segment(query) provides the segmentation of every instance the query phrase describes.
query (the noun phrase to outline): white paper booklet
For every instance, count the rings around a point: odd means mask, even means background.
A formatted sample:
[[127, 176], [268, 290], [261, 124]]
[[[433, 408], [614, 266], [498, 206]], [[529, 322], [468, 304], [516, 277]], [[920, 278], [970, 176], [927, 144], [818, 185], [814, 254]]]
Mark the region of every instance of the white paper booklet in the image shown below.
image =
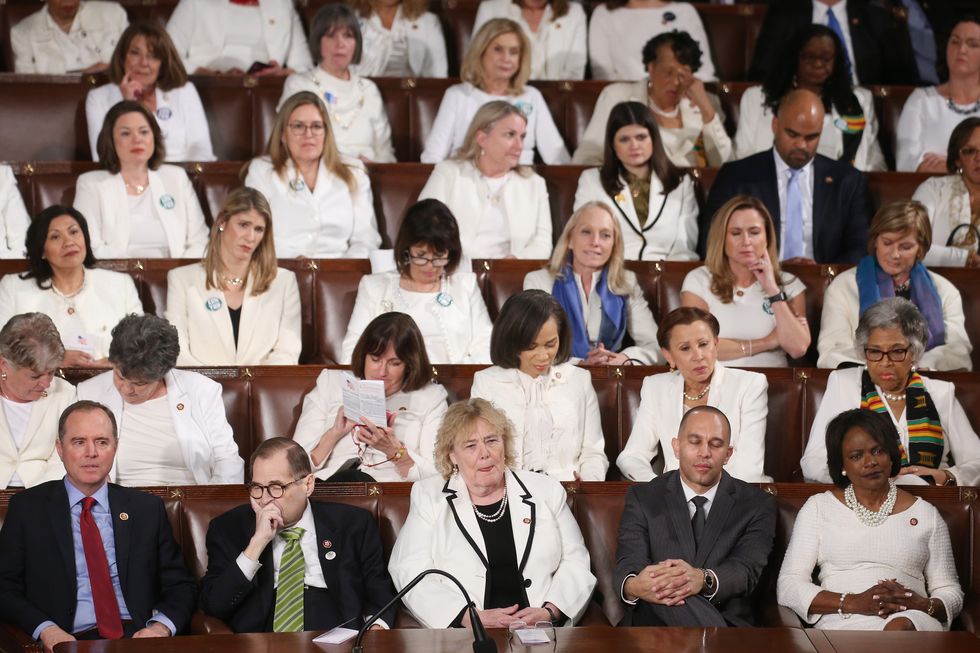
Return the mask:
[[362, 417], [366, 418], [378, 426], [387, 426], [385, 393], [383, 381], [361, 380], [347, 373], [344, 378], [343, 391], [343, 405], [346, 418], [359, 423]]

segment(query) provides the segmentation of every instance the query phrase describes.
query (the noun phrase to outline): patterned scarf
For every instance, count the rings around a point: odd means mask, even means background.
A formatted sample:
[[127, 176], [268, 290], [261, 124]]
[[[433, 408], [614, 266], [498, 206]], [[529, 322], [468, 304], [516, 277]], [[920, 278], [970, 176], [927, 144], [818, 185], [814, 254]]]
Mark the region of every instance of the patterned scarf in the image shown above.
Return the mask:
[[[927, 351], [946, 342], [946, 336], [942, 303], [937, 290], [925, 266], [919, 261], [910, 270], [910, 299], [920, 311], [927, 322], [929, 337], [926, 346]], [[859, 314], [862, 315], [872, 305], [883, 299], [895, 296], [894, 282], [890, 276], [882, 269], [873, 255], [868, 255], [858, 263], [856, 277], [859, 294]]]
[[[905, 409], [909, 444], [907, 452], [899, 439], [902, 467], [913, 465], [938, 469], [943, 460], [944, 444], [944, 431], [935, 405], [925, 388], [922, 377], [913, 371], [906, 388], [906, 405]], [[887, 414], [888, 409], [884, 401], [879, 395], [866, 368], [862, 373], [861, 408]]]

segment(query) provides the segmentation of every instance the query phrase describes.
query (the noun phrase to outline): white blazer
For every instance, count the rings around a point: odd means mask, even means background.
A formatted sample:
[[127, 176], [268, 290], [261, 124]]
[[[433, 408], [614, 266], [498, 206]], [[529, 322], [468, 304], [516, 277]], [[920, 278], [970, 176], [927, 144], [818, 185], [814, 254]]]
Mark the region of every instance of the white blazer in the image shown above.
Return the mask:
[[235, 343], [231, 319], [221, 289], [206, 289], [206, 276], [203, 264], [196, 263], [171, 270], [167, 276], [167, 319], [177, 328], [181, 351], [177, 365], [191, 366], [297, 365], [302, 347], [301, 330], [301, 305], [295, 273], [278, 267], [276, 276], [269, 288], [257, 297], [252, 294], [253, 276], [249, 276], [244, 289], [238, 343]]
[[[731, 427], [731, 445], [734, 450], [724, 469], [733, 477], [748, 482], [771, 482], [771, 478], [764, 473], [766, 423], [768, 410], [767, 380], [764, 374], [724, 366], [716, 362], [708, 394], [708, 405], [718, 408], [728, 417]], [[679, 468], [679, 463], [673, 452], [671, 441], [676, 437], [684, 411], [683, 400], [684, 378], [678, 371], [648, 376], [643, 382], [640, 395], [640, 404], [631, 434], [615, 463], [626, 478], [636, 481], [647, 481], [658, 476], [652, 471], [651, 462], [661, 451], [664, 459], [663, 473]]]
[[[217, 59], [222, 57], [229, 29], [235, 26], [229, 24], [225, 12], [226, 0], [180, 0], [169, 19], [166, 28], [188, 72], [192, 73], [199, 67], [208, 67]], [[306, 37], [294, 5], [288, 0], [263, 0], [259, 5], [262, 21], [262, 34], [269, 57], [281, 65], [300, 71], [310, 69], [313, 64]]]
[[[120, 36], [128, 25], [128, 18], [124, 9], [116, 2], [84, 0], [80, 4], [78, 11], [67, 35], [61, 32], [50, 16], [46, 6], [22, 20], [10, 29], [10, 42], [15, 58], [15, 73], [52, 74], [64, 74], [70, 71], [79, 71], [97, 63], [109, 62]], [[69, 58], [70, 54], [62, 48], [63, 39], [70, 39], [78, 48], [79, 58]]]
[[396, 271], [367, 275], [361, 278], [353, 311], [341, 351], [341, 364], [350, 364], [352, 353], [364, 330], [371, 320], [384, 313], [394, 311], [405, 312], [418, 322], [431, 323], [433, 316], [438, 323], [449, 355], [445, 361], [429, 353], [430, 364], [490, 364], [490, 338], [493, 326], [490, 319], [474, 273], [457, 271], [446, 280], [446, 291], [452, 298], [452, 304], [444, 307], [436, 301], [436, 293], [432, 293], [432, 301], [426, 303], [426, 315], [412, 315], [405, 304], [399, 285], [401, 275]]
[[[567, 504], [566, 493], [559, 482], [541, 474], [509, 470], [505, 474], [515, 549], [529, 605], [535, 607], [551, 601], [568, 619], [571, 626], [584, 612], [596, 583], [590, 568], [590, 558], [578, 525]], [[412, 486], [410, 512], [395, 542], [388, 568], [396, 588], [400, 590], [424, 569], [438, 568], [455, 576], [465, 588], [478, 610], [484, 609], [488, 578], [486, 546], [465, 483], [457, 474], [447, 479], [433, 477]], [[424, 628], [447, 628], [466, 605], [458, 588], [444, 577], [430, 574], [403, 598], [405, 606]]]
[[[448, 395], [443, 386], [433, 383], [415, 391], [405, 392], [399, 391], [386, 398], [387, 411], [395, 414], [394, 429], [395, 435], [403, 444], [415, 463], [406, 477], [402, 477], [393, 463], [383, 462], [384, 456], [372, 448], [367, 450], [368, 462], [382, 464], [362, 470], [380, 482], [415, 481], [437, 473], [433, 458], [437, 432], [448, 407]], [[342, 390], [345, 376], [353, 373], [343, 370], [324, 369], [318, 377], [315, 388], [303, 399], [302, 412], [292, 438], [308, 452], [315, 448], [324, 432], [333, 426], [338, 411], [343, 405]], [[330, 454], [318, 467], [310, 460], [318, 479], [328, 479], [347, 461], [358, 456], [358, 449], [352, 435], [348, 435], [339, 440]], [[359, 416], [346, 415], [354, 421]]]
[[[200, 258], [208, 239], [208, 228], [195, 191], [185, 171], [179, 167], [164, 163], [158, 170], [148, 170], [150, 199], [156, 215], [160, 219], [167, 237], [170, 258]], [[122, 174], [112, 174], [104, 169], [81, 174], [77, 179], [74, 207], [87, 218], [93, 252], [97, 258], [129, 258], [130, 225], [129, 202]]]
[[16, 181], [12, 168], [7, 165], [0, 165], [0, 258], [16, 258], [21, 259], [25, 257], [25, 248], [26, 232], [30, 223], [30, 219]]
[[[545, 400], [554, 421], [551, 434], [541, 434], [541, 443], [547, 464], [541, 471], [558, 480], [571, 481], [577, 472], [584, 481], [604, 481], [609, 464], [605, 454], [603, 435], [597, 397], [588, 371], [567, 362], [550, 368], [545, 393]], [[523, 469], [523, 438], [527, 400], [517, 370], [494, 366], [475, 372], [470, 395], [488, 400], [505, 413], [514, 426], [515, 440], [515, 467]]]
[[574, 206], [576, 210], [589, 201], [600, 201], [610, 207], [614, 216], [619, 220], [624, 240], [624, 257], [629, 260], [698, 260], [696, 249], [698, 237], [698, 206], [693, 181], [689, 175], [685, 175], [678, 186], [665, 197], [662, 184], [655, 172], [651, 172], [649, 201], [650, 215], [645, 226], [641, 226], [628, 185], [621, 179], [621, 190], [611, 198], [602, 185], [598, 168], [591, 168], [581, 174], [575, 196]]
[[[863, 353], [855, 350], [855, 331], [858, 325], [860, 304], [855, 267], [838, 274], [825, 290], [821, 319], [821, 326], [817, 344], [819, 354], [818, 368], [835, 368], [845, 361], [864, 365]], [[930, 271], [929, 273], [938, 292], [942, 307], [946, 336], [945, 343], [925, 352], [917, 364], [922, 369], [940, 370], [972, 369], [971, 354], [973, 347], [966, 331], [962, 297], [954, 285], [942, 276]]]
[[[955, 387], [953, 383], [922, 376], [925, 387], [937, 410], [944, 433], [944, 448], [940, 469], [948, 469], [956, 477], [958, 485], [977, 485], [980, 481], [980, 440], [962, 406], [955, 396]], [[804, 478], [810, 482], [832, 483], [828, 468], [826, 445], [826, 430], [830, 421], [844, 411], [861, 407], [861, 379], [864, 367], [853, 367], [834, 371], [828, 376], [826, 389], [814, 419], [801, 463]], [[908, 424], [905, 412], [897, 421], [892, 413], [888, 412], [906, 450], [908, 446]]]
[[[85, 280], [80, 293], [68, 301], [57, 295], [51, 288], [40, 289], [34, 279], [21, 279], [17, 273], [6, 274], [0, 281], [0, 324], [5, 324], [14, 315], [27, 312], [41, 312], [49, 316], [57, 327], [66, 349], [89, 350], [94, 359], [107, 358], [112, 329], [122, 318], [131, 313], [140, 314], [144, 312], [133, 280], [128, 274], [95, 268], [85, 270]], [[74, 309], [73, 315], [67, 312], [72, 305]]]
[[[516, 258], [540, 259], [549, 258], [552, 247], [552, 223], [546, 183], [541, 176], [533, 172], [526, 177], [513, 171], [500, 194], [500, 208], [507, 218], [511, 237], [510, 251]], [[469, 161], [448, 160], [437, 164], [419, 195], [419, 200], [433, 198], [445, 202], [457, 220], [464, 257], [472, 259], [484, 257], [477, 247], [478, 222], [483, 213], [489, 190], [481, 172]]]
[[[970, 225], [972, 219], [969, 193], [961, 176], [955, 174], [939, 177], [929, 177], [915, 191], [911, 199], [921, 202], [927, 210], [931, 222], [933, 242], [923, 261], [927, 266], [964, 267], [971, 249], [945, 245], [953, 232], [959, 225]], [[957, 243], [970, 232], [966, 229], [958, 229], [957, 234]]]
[[[170, 414], [185, 464], [198, 485], [241, 484], [244, 478], [244, 464], [226, 417], [221, 384], [198, 373], [184, 370], [172, 369], [165, 377]], [[113, 371], [107, 371], [78, 384], [78, 399], [98, 401], [108, 407], [116, 418], [120, 438], [126, 437], [126, 425], [123, 399], [113, 384]], [[114, 482], [117, 471], [114, 464], [110, 477]]]
[[32, 403], [30, 416], [25, 431], [21, 448], [17, 449], [5, 418], [0, 414], [0, 488], [7, 488], [14, 473], [18, 475], [25, 487], [30, 487], [47, 481], [61, 479], [66, 472], [55, 448], [59, 420], [63, 409], [75, 402], [76, 388], [62, 378], [55, 377], [44, 395]]
[[388, 63], [392, 48], [392, 35], [396, 32], [403, 32], [406, 41], [407, 61], [412, 76], [427, 78], [444, 78], [448, 76], [448, 67], [445, 38], [439, 18], [431, 12], [425, 12], [415, 18], [409, 19], [404, 16], [402, 7], [399, 3], [391, 30], [384, 29], [379, 17], [374, 11], [366, 18], [359, 19], [362, 36], [362, 54], [360, 63], [351, 65], [351, 70], [364, 77], [382, 76]]

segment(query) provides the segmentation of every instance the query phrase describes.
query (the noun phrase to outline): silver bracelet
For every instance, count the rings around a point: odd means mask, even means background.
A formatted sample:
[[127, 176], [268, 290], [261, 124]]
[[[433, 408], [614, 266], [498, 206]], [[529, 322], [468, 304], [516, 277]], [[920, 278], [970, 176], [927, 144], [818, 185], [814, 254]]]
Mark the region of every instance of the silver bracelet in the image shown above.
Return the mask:
[[849, 619], [852, 615], [849, 613], [844, 613], [843, 610], [845, 599], [849, 592], [842, 592], [840, 595], [839, 607], [838, 608], [837, 613], [841, 618], [845, 619]]

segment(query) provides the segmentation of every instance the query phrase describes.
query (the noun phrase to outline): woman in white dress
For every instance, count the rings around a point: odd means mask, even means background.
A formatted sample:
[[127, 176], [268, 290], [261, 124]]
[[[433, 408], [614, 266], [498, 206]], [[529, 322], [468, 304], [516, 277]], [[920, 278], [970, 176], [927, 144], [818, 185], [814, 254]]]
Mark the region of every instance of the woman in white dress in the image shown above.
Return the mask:
[[427, 9], [431, 6], [427, 0], [351, 0], [351, 6], [359, 16], [363, 43], [360, 62], [352, 68], [360, 76], [443, 78], [447, 76], [448, 68], [445, 39], [439, 18]]
[[462, 258], [462, 248], [455, 218], [447, 206], [438, 200], [428, 198], [409, 207], [394, 244], [395, 271], [367, 275], [361, 278], [352, 315], [342, 347], [341, 363], [349, 365], [354, 348], [368, 323], [380, 314], [395, 311], [403, 312], [412, 317], [422, 334], [429, 361], [433, 364], [488, 364], [490, 360], [490, 340], [492, 325], [475, 274], [459, 268]]
[[419, 195], [420, 199], [437, 199], [447, 205], [457, 220], [464, 257], [470, 259], [522, 258], [535, 259], [547, 258], [551, 250], [552, 221], [546, 185], [543, 178], [521, 162], [521, 154], [528, 123], [525, 114], [511, 103], [497, 100], [483, 105], [475, 114], [462, 144], [454, 158], [438, 163]]
[[127, 274], [95, 267], [97, 258], [93, 255], [87, 222], [81, 213], [70, 207], [54, 205], [39, 213], [31, 222], [26, 237], [28, 271], [23, 274], [7, 274], [0, 281], [0, 323], [5, 323], [16, 314], [36, 311], [47, 314], [55, 324], [65, 347], [64, 367], [108, 367], [109, 332], [121, 318], [132, 313], [142, 314], [143, 310], [133, 279]]
[[141, 22], [130, 25], [122, 35], [112, 56], [109, 71], [110, 82], [89, 92], [85, 105], [87, 126], [93, 159], [99, 161], [97, 138], [109, 109], [121, 100], [132, 100], [140, 103], [155, 115], [163, 136], [167, 161], [215, 161], [207, 118], [195, 86], [190, 81], [173, 43], [163, 27], [153, 23]]
[[382, 244], [378, 231], [369, 179], [362, 162], [339, 154], [334, 141], [334, 129], [324, 104], [316, 94], [302, 90], [288, 99], [280, 109], [272, 128], [266, 154], [250, 161], [244, 184], [259, 191], [268, 200], [277, 223], [275, 244], [278, 256], [282, 258], [365, 258]]
[[30, 220], [11, 166], [0, 164], [0, 258], [24, 258], [24, 241]]
[[180, 344], [179, 366], [201, 366], [298, 365], [302, 345], [301, 332], [301, 304], [296, 277], [292, 271], [277, 267], [271, 210], [265, 198], [256, 190], [243, 186], [229, 194], [212, 226], [210, 238], [202, 262], [173, 269], [167, 275], [167, 318], [177, 330]]
[[152, 113], [139, 101], [123, 100], [112, 107], [107, 114], [97, 140], [98, 157], [103, 169], [82, 174], [77, 178], [74, 207], [89, 219], [94, 254], [102, 258], [200, 258], [207, 240], [207, 226], [197, 195], [185, 170], [177, 166], [161, 163], [167, 158], [161, 131]]
[[614, 208], [624, 236], [624, 257], [631, 260], [698, 260], [696, 249], [698, 237], [698, 205], [693, 182], [690, 176], [676, 167], [668, 158], [660, 141], [661, 132], [658, 128], [652, 112], [643, 104], [636, 102], [623, 102], [611, 110], [605, 132], [605, 152], [601, 167], [584, 171], [580, 177], [574, 203], [576, 209], [591, 201], [600, 201]]
[[504, 304], [495, 322], [491, 342], [491, 356], [494, 366], [474, 373], [470, 396], [486, 399], [506, 414], [514, 426], [516, 438], [516, 468], [540, 472], [559, 480], [604, 481], [608, 466], [597, 398], [589, 372], [569, 361], [572, 339], [567, 317], [556, 299], [544, 291], [528, 290], [511, 296]]
[[573, 0], [482, 0], [479, 5], [473, 27], [474, 34], [487, 22], [495, 18], [507, 18], [519, 24], [530, 42], [531, 50], [531, 65], [530, 80], [584, 80], [587, 59], [587, 22], [585, 12], [581, 4]]
[[10, 45], [14, 55], [14, 69], [16, 73], [53, 75], [71, 73], [91, 74], [106, 70], [111, 53], [128, 23], [127, 13], [119, 3], [108, 1], [48, 0], [39, 10], [20, 21], [10, 29]]
[[[351, 371], [325, 369], [319, 376], [315, 387], [304, 399], [302, 411], [293, 438], [308, 451], [316, 478], [332, 481], [415, 481], [435, 474], [434, 451], [436, 433], [447, 409], [447, 392], [442, 386], [433, 382], [432, 370], [420, 331], [409, 315], [389, 311], [373, 319], [364, 330], [354, 348]], [[361, 415], [344, 415], [344, 388], [358, 380], [383, 383], [388, 424], [376, 424]]]
[[316, 66], [292, 75], [286, 79], [279, 105], [280, 112], [288, 99], [302, 91], [307, 91], [318, 97], [323, 103], [330, 120], [330, 130], [337, 148], [342, 155], [368, 162], [390, 163], [396, 161], [391, 140], [391, 128], [380, 92], [377, 87], [358, 66], [366, 56], [381, 57], [380, 49], [367, 52], [358, 18], [351, 8], [342, 3], [333, 2], [320, 7], [310, 27], [309, 44]]
[[802, 358], [810, 346], [811, 336], [805, 314], [805, 286], [798, 278], [780, 270], [775, 227], [766, 206], [757, 197], [735, 196], [722, 206], [712, 220], [707, 242], [706, 264], [688, 273], [681, 288], [681, 305], [700, 308], [714, 315], [720, 323], [718, 358], [730, 366], [755, 367], [786, 367], [789, 357]]
[[535, 148], [546, 165], [568, 164], [570, 158], [562, 137], [555, 124], [547, 104], [539, 91], [527, 84], [530, 74], [531, 61], [530, 44], [521, 27], [510, 19], [499, 18], [487, 21], [473, 37], [466, 51], [461, 68], [461, 83], [448, 88], [444, 95], [421, 156], [422, 163], [439, 163], [463, 148], [464, 138], [479, 108], [489, 102], [499, 100], [511, 103], [525, 115], [527, 126], [519, 163], [528, 165], [533, 162]]
[[[578, 208], [566, 224], [547, 267], [526, 274], [523, 285], [524, 290], [536, 289], [551, 293], [562, 306], [571, 326], [571, 357], [585, 365], [661, 364], [663, 360], [656, 338], [657, 326], [635, 273], [624, 269], [623, 238], [621, 226], [606, 202], [591, 201]], [[632, 344], [625, 346], [627, 337]]]
[[[923, 499], [898, 489], [891, 477], [898, 473], [902, 456], [890, 420], [873, 411], [854, 409], [839, 414], [827, 427], [825, 460], [836, 488], [809, 498], [796, 516], [793, 531], [777, 581], [777, 602], [793, 609], [808, 627], [837, 630], [894, 630], [947, 631], [963, 605], [964, 594], [960, 586], [947, 527], [938, 510]], [[815, 568], [818, 572], [818, 584], [812, 582]]]
[[651, 461], [662, 455], [664, 473], [676, 469], [679, 464], [671, 446], [671, 440], [676, 437], [681, 420], [686, 412], [695, 406], [710, 405], [724, 412], [731, 424], [731, 445], [734, 451], [724, 467], [730, 475], [747, 482], [768, 482], [772, 479], [764, 474], [766, 424], [768, 411], [767, 380], [763, 374], [723, 366], [717, 362], [719, 325], [714, 316], [698, 308], [680, 306], [663, 317], [658, 332], [658, 340], [672, 371], [645, 377], [641, 388], [640, 403], [631, 434], [615, 463], [626, 479], [645, 482], [656, 477]]

